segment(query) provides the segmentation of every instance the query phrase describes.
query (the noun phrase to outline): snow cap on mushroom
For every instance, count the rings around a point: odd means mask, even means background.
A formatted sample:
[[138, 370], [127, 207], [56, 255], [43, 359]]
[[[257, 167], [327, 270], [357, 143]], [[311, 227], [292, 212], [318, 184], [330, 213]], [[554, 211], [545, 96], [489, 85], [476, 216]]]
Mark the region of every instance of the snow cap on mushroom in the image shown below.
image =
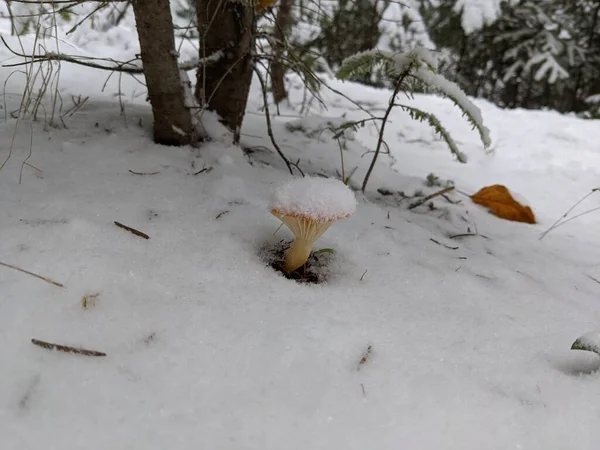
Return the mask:
[[350, 217], [356, 210], [357, 203], [354, 193], [344, 184], [338, 180], [320, 177], [303, 177], [290, 180], [277, 187], [271, 199], [270, 207], [271, 213], [283, 221], [294, 234], [296, 238], [292, 245], [286, 252], [285, 258], [284, 271], [291, 272], [304, 264], [309, 257], [313, 244], [329, 227], [334, 221]]

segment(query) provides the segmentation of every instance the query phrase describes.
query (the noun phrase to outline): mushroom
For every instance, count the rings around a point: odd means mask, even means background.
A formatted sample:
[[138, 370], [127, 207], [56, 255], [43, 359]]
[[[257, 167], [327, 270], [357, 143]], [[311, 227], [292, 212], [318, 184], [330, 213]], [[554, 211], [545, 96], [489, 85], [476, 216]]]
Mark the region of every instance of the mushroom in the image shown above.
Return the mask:
[[277, 187], [271, 200], [270, 207], [271, 213], [282, 221], [294, 233], [295, 239], [291, 246], [286, 250], [283, 270], [288, 273], [293, 271], [305, 264], [311, 252], [314, 243], [335, 221], [348, 218], [355, 212], [357, 203], [354, 193], [345, 184], [338, 180], [319, 177], [303, 177], [290, 180]]

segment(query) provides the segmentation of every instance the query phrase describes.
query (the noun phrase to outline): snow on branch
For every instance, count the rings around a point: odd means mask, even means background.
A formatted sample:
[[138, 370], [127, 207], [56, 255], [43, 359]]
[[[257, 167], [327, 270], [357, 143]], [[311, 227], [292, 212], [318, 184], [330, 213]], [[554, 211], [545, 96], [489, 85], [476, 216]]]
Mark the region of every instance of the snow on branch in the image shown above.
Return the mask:
[[441, 93], [448, 98], [462, 111], [469, 121], [478, 131], [483, 143], [486, 148], [491, 145], [491, 140], [489, 134], [489, 129], [483, 125], [483, 118], [480, 109], [472, 103], [462, 89], [455, 83], [446, 79], [441, 75], [421, 67], [413, 71], [412, 75], [435, 90]]
[[[406, 76], [415, 79], [451, 100], [461, 111], [478, 132], [485, 149], [491, 145], [490, 134], [488, 128], [484, 126], [481, 111], [468, 97], [460, 87], [437, 72], [438, 62], [436, 55], [426, 48], [418, 46], [406, 52], [396, 53], [375, 49], [358, 53], [344, 60], [337, 74], [338, 78], [346, 80], [361, 74], [368, 73], [376, 65], [383, 65], [388, 73], [403, 81]], [[434, 115], [403, 105], [397, 105], [409, 113], [413, 119], [424, 120], [434, 127], [447, 143], [452, 153], [462, 162], [466, 161], [465, 155], [459, 151], [453, 140]]]

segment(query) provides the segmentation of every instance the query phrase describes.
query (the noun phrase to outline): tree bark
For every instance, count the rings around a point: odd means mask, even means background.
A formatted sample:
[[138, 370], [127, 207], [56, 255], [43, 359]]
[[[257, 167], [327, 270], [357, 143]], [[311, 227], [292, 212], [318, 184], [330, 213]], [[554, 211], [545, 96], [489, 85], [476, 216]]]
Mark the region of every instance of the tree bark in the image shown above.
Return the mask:
[[274, 100], [277, 105], [282, 101], [287, 98], [287, 93], [284, 80], [285, 71], [285, 67], [282, 60], [283, 54], [285, 50], [285, 40], [292, 23], [292, 17], [291, 10], [295, 0], [281, 0], [279, 6], [276, 17], [274, 34], [275, 40], [273, 51], [273, 61], [271, 65], [271, 78]]
[[234, 132], [234, 141], [238, 143], [252, 78], [252, 53], [254, 49], [256, 24], [253, 0], [196, 0], [198, 26], [201, 39], [200, 46], [200, 66], [197, 73], [196, 97], [200, 105], [216, 112], [226, 126]]
[[192, 135], [192, 124], [190, 111], [185, 104], [184, 92], [179, 72], [169, 0], [134, 0], [133, 7], [141, 50], [141, 55], [148, 92], [154, 118], [154, 141], [160, 144], [178, 146], [190, 144]]

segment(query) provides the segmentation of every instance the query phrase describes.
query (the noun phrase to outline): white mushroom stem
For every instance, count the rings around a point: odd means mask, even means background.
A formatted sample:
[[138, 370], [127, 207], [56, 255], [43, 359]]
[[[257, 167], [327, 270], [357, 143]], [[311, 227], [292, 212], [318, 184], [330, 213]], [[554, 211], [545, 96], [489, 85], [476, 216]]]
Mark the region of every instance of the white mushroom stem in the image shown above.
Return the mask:
[[276, 211], [272, 211], [273, 214], [285, 223], [295, 236], [295, 240], [285, 253], [284, 271], [289, 273], [304, 265], [310, 255], [314, 243], [331, 225], [333, 221], [320, 221], [309, 218], [286, 215], [281, 215]]
[[314, 241], [309, 241], [297, 238], [285, 252], [285, 258], [283, 270], [288, 273], [291, 272], [304, 265], [310, 255]]

